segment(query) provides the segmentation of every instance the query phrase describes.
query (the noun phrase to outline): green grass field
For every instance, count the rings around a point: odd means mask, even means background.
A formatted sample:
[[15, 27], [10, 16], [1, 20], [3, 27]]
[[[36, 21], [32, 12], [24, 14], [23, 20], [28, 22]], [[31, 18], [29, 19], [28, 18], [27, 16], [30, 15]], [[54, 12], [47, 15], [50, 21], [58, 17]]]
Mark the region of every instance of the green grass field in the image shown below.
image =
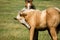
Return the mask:
[[[29, 30], [19, 23], [18, 21], [14, 20], [14, 16], [15, 18], [19, 10], [21, 10], [24, 6], [24, 0], [0, 0], [0, 40], [29, 40]], [[60, 8], [60, 1], [46, 1], [34, 0], [33, 3], [34, 5], [35, 3], [36, 8], [40, 10], [46, 9], [48, 7], [52, 7], [50, 6], [55, 7], [56, 7]], [[45, 31], [40, 31], [39, 34], [39, 38], [37, 39], [42, 40], [51, 40], [50, 36], [49, 35], [47, 30]], [[60, 40], [60, 31], [58, 34], [58, 40]]]

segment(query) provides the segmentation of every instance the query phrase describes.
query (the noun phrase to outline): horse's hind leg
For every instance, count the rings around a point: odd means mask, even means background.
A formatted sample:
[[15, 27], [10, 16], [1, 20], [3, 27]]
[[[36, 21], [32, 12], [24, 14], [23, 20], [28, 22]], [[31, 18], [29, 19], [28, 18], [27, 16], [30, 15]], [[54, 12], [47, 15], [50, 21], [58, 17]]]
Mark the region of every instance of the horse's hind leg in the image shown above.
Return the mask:
[[56, 29], [58, 22], [54, 20], [55, 21], [50, 20], [52, 21], [49, 21], [48, 25], [50, 34], [52, 39], [53, 40], [57, 40], [57, 34]]
[[56, 30], [53, 26], [53, 28], [50, 28], [49, 31], [50, 35], [52, 39], [53, 40], [57, 40], [57, 35]]

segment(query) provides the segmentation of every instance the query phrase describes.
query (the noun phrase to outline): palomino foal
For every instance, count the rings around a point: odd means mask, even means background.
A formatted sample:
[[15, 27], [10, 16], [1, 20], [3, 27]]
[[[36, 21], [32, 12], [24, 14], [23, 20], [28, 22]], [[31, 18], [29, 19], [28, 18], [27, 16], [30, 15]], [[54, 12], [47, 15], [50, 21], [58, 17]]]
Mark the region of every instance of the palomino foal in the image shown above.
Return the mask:
[[50, 35], [52, 39], [53, 40], [57, 40], [57, 37], [56, 28], [58, 25], [59, 23], [60, 25], [60, 9], [56, 8], [47, 8], [47, 9], [42, 11], [38, 10], [33, 10], [33, 9], [22, 11], [18, 14], [16, 19], [20, 21], [20, 22], [24, 22], [20, 20], [24, 19], [27, 24], [28, 26], [29, 24], [30, 30], [30, 40], [34, 40], [35, 29], [39, 30], [40, 28], [40, 30], [43, 29], [47, 29], [50, 34]]

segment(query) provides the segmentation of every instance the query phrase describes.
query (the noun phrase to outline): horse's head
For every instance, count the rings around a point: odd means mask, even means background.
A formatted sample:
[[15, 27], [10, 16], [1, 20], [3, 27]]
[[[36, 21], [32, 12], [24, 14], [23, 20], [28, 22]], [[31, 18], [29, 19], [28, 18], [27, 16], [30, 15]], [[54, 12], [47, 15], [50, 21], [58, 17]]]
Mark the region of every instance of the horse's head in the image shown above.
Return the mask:
[[34, 0], [25, 0], [25, 7], [28, 9], [34, 9], [34, 7], [32, 1]]

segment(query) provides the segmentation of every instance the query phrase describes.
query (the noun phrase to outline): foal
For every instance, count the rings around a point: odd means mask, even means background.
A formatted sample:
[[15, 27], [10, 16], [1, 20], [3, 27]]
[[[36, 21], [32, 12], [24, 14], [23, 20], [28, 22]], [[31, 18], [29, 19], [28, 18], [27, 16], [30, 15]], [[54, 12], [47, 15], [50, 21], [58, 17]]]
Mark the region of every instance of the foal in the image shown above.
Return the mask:
[[18, 14], [16, 19], [23, 23], [25, 23], [21, 20], [25, 19], [26, 23], [29, 24], [30, 28], [30, 40], [35, 40], [33, 39], [34, 37], [35, 31], [34, 33], [35, 29], [40, 30], [38, 29], [43, 29], [47, 28], [47, 29], [49, 32], [52, 39], [53, 40], [57, 40], [57, 37], [56, 28], [58, 25], [59, 23], [60, 25], [60, 10], [57, 8], [49, 8], [47, 9], [42, 11], [36, 10], [30, 10], [32, 9], [28, 10], [22, 11]]

